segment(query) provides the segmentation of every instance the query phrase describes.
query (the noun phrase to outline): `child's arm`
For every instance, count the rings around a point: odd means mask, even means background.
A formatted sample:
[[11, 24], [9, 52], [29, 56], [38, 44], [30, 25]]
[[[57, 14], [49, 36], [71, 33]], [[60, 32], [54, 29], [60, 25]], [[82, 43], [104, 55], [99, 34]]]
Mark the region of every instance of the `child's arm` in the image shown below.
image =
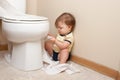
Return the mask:
[[68, 47], [70, 44], [70, 42], [66, 41], [62, 42], [56, 39], [55, 36], [51, 35], [53, 34], [48, 34], [48, 37], [47, 38], [55, 43], [60, 49], [64, 49]]
[[65, 49], [71, 44], [67, 41], [62, 42], [56, 39], [55, 39], [54, 43], [61, 49]]

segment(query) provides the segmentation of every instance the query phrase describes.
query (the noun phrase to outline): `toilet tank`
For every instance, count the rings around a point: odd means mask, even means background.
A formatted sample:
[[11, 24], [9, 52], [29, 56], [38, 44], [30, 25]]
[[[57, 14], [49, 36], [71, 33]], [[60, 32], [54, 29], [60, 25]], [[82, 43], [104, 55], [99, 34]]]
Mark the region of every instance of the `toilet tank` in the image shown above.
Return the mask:
[[26, 0], [0, 0], [0, 18], [3, 17], [5, 17], [7, 15], [19, 15], [20, 13], [20, 15], [25, 13], [26, 11]]
[[[24, 13], [26, 13], [26, 0], [7, 0], [6, 1], [10, 3], [8, 4], [10, 4], [14, 7], [20, 11]], [[4, 1], [5, 1], [6, 0], [4, 0]]]

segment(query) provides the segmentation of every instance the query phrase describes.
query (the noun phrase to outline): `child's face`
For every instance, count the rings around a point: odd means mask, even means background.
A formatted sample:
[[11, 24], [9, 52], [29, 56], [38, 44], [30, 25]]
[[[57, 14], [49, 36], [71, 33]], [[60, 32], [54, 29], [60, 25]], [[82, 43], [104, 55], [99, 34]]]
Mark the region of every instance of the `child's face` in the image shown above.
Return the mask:
[[71, 33], [71, 26], [69, 26], [62, 22], [58, 22], [58, 24], [57, 29], [59, 34], [65, 35], [69, 33], [70, 31]]

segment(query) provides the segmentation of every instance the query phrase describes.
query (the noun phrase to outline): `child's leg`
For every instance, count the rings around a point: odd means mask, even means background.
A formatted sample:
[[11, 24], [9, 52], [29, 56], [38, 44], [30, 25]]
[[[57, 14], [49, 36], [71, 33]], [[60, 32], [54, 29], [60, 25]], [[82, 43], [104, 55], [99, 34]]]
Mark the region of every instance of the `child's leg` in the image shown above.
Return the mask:
[[50, 57], [53, 53], [53, 52], [52, 45], [53, 47], [53, 42], [52, 42], [48, 40], [48, 41], [45, 42], [45, 50], [49, 53]]
[[60, 51], [59, 56], [59, 60], [61, 64], [64, 63], [66, 63], [68, 59], [69, 55], [68, 49], [64, 49]]

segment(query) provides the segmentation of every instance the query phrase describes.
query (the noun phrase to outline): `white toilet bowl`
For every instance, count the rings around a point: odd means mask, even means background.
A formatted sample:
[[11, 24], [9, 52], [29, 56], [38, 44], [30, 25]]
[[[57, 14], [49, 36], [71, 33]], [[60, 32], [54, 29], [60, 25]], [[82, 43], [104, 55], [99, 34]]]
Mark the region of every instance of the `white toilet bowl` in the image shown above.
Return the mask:
[[49, 29], [49, 24], [48, 19], [44, 17], [40, 17], [31, 15], [24, 15], [26, 16], [22, 15], [24, 16], [6, 16], [6, 17], [2, 19], [2, 29], [4, 34], [8, 40], [9, 41], [11, 42], [13, 47], [12, 51], [12, 55], [7, 57], [11, 58], [10, 59], [9, 63], [13, 65], [13, 66], [22, 70], [26, 70], [24, 71], [39, 69], [42, 67], [43, 63], [42, 58], [42, 54], [44, 53], [44, 49], [43, 42], [48, 33]]

